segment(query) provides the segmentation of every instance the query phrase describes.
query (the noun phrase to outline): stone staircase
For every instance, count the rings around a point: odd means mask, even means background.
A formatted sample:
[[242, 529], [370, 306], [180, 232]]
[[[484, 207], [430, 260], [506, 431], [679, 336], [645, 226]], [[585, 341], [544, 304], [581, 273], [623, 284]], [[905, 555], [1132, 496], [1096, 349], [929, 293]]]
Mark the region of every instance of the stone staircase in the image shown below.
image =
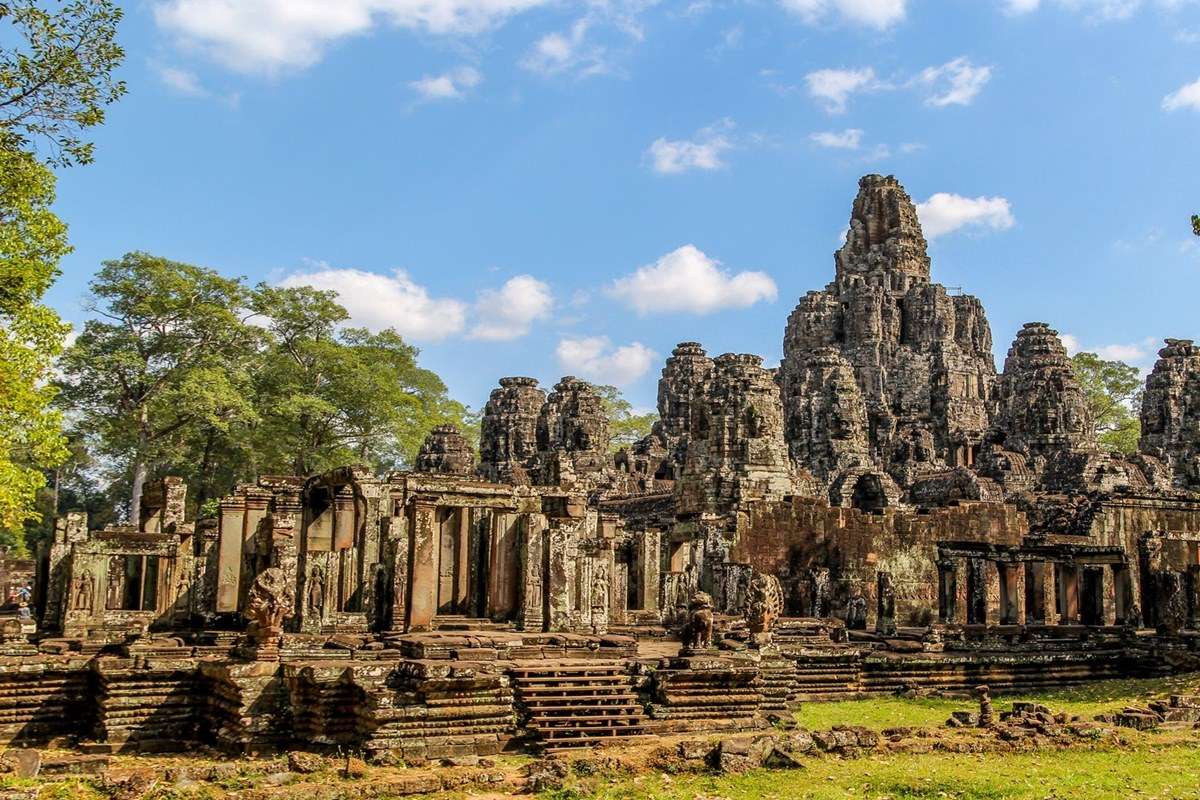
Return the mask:
[[516, 700], [523, 725], [545, 750], [554, 750], [587, 746], [616, 738], [626, 741], [643, 735], [644, 714], [625, 662], [606, 660], [520, 662], [509, 668]]
[[444, 631], [510, 631], [514, 629], [511, 622], [496, 622], [486, 618], [470, 617], [458, 614], [439, 614], [434, 617], [431, 627], [433, 630]]

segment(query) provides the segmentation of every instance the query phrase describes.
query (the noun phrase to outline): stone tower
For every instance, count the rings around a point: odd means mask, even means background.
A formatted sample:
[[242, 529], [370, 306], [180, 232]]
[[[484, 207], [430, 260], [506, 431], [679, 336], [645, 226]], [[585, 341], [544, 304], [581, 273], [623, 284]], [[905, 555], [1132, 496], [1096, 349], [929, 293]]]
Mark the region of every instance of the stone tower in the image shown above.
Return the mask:
[[475, 471], [475, 457], [472, 448], [455, 425], [447, 424], [433, 428], [422, 444], [414, 466], [418, 472], [460, 475], [472, 475]]
[[1166, 463], [1173, 471], [1174, 484], [1179, 488], [1200, 489], [1200, 349], [1191, 340], [1167, 339], [1158, 354], [1159, 358], [1147, 380], [1141, 411], [1141, 435], [1139, 450]]
[[538, 388], [536, 379], [527, 377], [506, 377], [500, 379], [500, 387], [492, 391], [483, 413], [480, 447], [480, 473], [485, 479], [500, 482], [530, 483], [529, 470], [535, 467], [538, 452], [537, 431], [539, 414], [546, 400], [545, 392]]
[[[609, 463], [609, 435], [607, 414], [602, 398], [591, 384], [572, 376], [565, 376], [557, 383], [540, 411], [536, 428], [536, 438], [543, 474], [539, 482], [550, 484], [558, 483], [569, 475], [584, 476], [602, 471]], [[563, 471], [569, 461], [568, 471]]]
[[[989, 407], [996, 378], [990, 329], [980, 303], [975, 297], [949, 294], [945, 287], [930, 281], [930, 263], [915, 207], [901, 185], [892, 176], [869, 175], [861, 179], [845, 244], [835, 255], [835, 279], [822, 291], [807, 293], [789, 317], [783, 343], [784, 354], [779, 376], [785, 411], [786, 434], [793, 460], [828, 483], [848, 462], [867, 458], [875, 471], [889, 474], [905, 489], [924, 475], [972, 462], [990, 422]], [[834, 429], [823, 429], [820, 420], [834, 421]]]

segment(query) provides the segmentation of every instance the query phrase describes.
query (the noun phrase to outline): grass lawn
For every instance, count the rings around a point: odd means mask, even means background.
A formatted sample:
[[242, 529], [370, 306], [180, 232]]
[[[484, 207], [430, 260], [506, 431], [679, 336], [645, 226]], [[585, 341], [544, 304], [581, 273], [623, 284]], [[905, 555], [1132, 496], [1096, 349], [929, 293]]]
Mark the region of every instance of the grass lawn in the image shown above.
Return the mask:
[[[796, 715], [799, 725], [809, 729], [826, 729], [838, 724], [858, 725], [874, 729], [903, 726], [937, 726], [944, 723], [951, 711], [972, 708], [973, 700], [964, 699], [882, 697], [862, 700], [804, 703]], [[1043, 703], [1056, 712], [1061, 711], [1090, 718], [1097, 714], [1120, 709], [1131, 704], [1143, 705], [1152, 698], [1171, 694], [1200, 693], [1200, 678], [1193, 675], [1157, 680], [1120, 680], [1095, 682], [1077, 687], [1030, 695], [1002, 695], [994, 698], [993, 703], [997, 712], [1009, 709], [1014, 700], [1031, 700]]]
[[786, 798], [900, 800], [927, 798], [1043, 800], [1050, 798], [1089, 800], [1093, 798], [1200, 798], [1200, 743], [1118, 750], [1078, 750], [1024, 754], [963, 755], [939, 753], [887, 755], [853, 760], [815, 759], [798, 771], [758, 771], [739, 776], [678, 776], [668, 779], [653, 774], [593, 787], [585, 786], [549, 794], [558, 798], [589, 797], [617, 800], [644, 798], [652, 800], [782, 800]]

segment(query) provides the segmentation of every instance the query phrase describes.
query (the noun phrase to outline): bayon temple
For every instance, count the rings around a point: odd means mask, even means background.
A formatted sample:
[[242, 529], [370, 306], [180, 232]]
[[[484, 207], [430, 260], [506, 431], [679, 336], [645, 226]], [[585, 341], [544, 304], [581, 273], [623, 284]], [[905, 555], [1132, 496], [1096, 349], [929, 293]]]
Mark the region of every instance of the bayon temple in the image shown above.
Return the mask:
[[0, 736], [11, 743], [73, 739], [99, 750], [162, 750], [204, 742], [234, 753], [348, 749], [409, 761], [520, 748], [560, 748], [669, 732], [750, 729], [801, 701], [907, 691], [968, 689], [985, 681], [994, 692], [1027, 690], [1117, 676], [1152, 676], [1200, 667], [1200, 348], [1169, 338], [1144, 386], [1139, 453], [1127, 458], [1098, 448], [1086, 401], [1058, 334], [1044, 322], [1023, 325], [997, 373], [989, 324], [980, 301], [935, 283], [914, 204], [894, 177], [862, 178], [844, 245], [835, 255], [833, 282], [800, 298], [783, 331], [783, 362], [771, 369], [755, 354], [709, 355], [700, 343], [681, 342], [665, 362], [657, 389], [659, 420], [646, 438], [612, 456], [604, 407], [592, 385], [568, 376], [546, 390], [530, 377], [503, 377], [485, 405], [478, 454], [452, 425], [431, 430], [411, 471], [380, 476], [354, 465], [313, 476], [263, 476], [222, 499], [217, 519], [188, 520], [183, 483], [167, 477], [145, 491], [137, 524], [92, 531], [84, 514], [67, 512], [36, 559], [35, 632], [11, 619], [0, 631]]

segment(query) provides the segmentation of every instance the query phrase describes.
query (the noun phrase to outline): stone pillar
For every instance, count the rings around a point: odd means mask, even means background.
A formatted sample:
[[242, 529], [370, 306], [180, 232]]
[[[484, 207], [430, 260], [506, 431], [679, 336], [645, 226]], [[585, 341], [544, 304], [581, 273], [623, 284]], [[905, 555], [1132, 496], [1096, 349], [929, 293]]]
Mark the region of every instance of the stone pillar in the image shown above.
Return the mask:
[[1046, 562], [1028, 561], [1024, 563], [1025, 603], [1025, 621], [1027, 625], [1047, 625], [1046, 581]]
[[659, 588], [661, 572], [659, 568], [661, 541], [662, 533], [657, 530], [646, 530], [636, 539], [637, 555], [637, 564], [640, 574], [638, 578], [641, 595], [641, 609], [647, 611], [658, 611]]
[[439, 528], [436, 518], [437, 506], [425, 500], [418, 499], [413, 504], [412, 523], [410, 527], [409, 588], [407, 607], [407, 631], [430, 631], [437, 609], [438, 573], [437, 553]]
[[999, 623], [1005, 625], [1016, 625], [1021, 624], [1022, 618], [1021, 608], [1022, 594], [1022, 576], [1019, 564], [1012, 562], [997, 562], [996, 567], [998, 572], [1000, 588]]
[[1187, 628], [1194, 630], [1200, 629], [1200, 565], [1190, 564], [1186, 570], [1185, 583], [1188, 603]]
[[354, 546], [356, 526], [356, 505], [352, 494], [348, 487], [342, 487], [337, 493], [334, 500], [335, 512], [334, 516], [333, 549], [336, 551], [349, 549]]
[[518, 609], [518, 600], [521, 594], [522, 573], [519, 565], [520, 531], [521, 518], [517, 513], [497, 511], [492, 516], [488, 579], [487, 616], [496, 621], [511, 620]]
[[409, 575], [408, 567], [411, 544], [410, 528], [408, 517], [404, 514], [403, 501], [398, 499], [393, 501], [396, 505], [392, 510], [388, 528], [389, 553], [393, 561], [392, 574], [392, 598], [393, 602], [391, 620], [391, 626], [393, 631], [403, 631], [407, 620], [407, 605], [409, 593], [408, 579]]
[[967, 623], [973, 625], [987, 625], [988, 599], [988, 562], [981, 558], [969, 558], [967, 566]]
[[1057, 571], [1058, 576], [1057, 587], [1059, 594], [1060, 624], [1069, 625], [1078, 624], [1080, 615], [1079, 580], [1079, 571], [1077, 565], [1057, 564]]
[[522, 534], [521, 561], [523, 572], [521, 583], [521, 610], [520, 629], [527, 631], [540, 631], [545, 629], [546, 620], [545, 611], [545, 601], [547, 564], [546, 539], [546, 518], [543, 514], [523, 514], [521, 529]]
[[244, 540], [244, 525], [245, 509], [244, 498], [239, 495], [221, 499], [219, 506], [219, 536], [216, 596], [216, 613], [230, 613], [237, 612], [239, 608], [239, 585], [242, 567]]
[[1111, 569], [1112, 575], [1114, 606], [1114, 623], [1120, 625], [1132, 625], [1136, 627], [1141, 627], [1142, 621], [1135, 608], [1136, 603], [1131, 572], [1128, 566], [1124, 564], [1114, 564]]
[[939, 582], [939, 621], [945, 624], [956, 624], [958, 620], [958, 578], [956, 561], [951, 558], [942, 558], [937, 563]]
[[470, 574], [471, 534], [471, 508], [463, 507], [456, 510], [457, 536], [455, 551], [457, 562], [455, 570], [454, 601], [455, 613], [464, 614], [470, 614], [469, 603], [470, 588], [469, 583]]
[[877, 584], [876, 601], [877, 605], [876, 624], [876, 633], [883, 636], [891, 636], [896, 634], [895, 605], [895, 595], [891, 573], [880, 570], [877, 574]]

